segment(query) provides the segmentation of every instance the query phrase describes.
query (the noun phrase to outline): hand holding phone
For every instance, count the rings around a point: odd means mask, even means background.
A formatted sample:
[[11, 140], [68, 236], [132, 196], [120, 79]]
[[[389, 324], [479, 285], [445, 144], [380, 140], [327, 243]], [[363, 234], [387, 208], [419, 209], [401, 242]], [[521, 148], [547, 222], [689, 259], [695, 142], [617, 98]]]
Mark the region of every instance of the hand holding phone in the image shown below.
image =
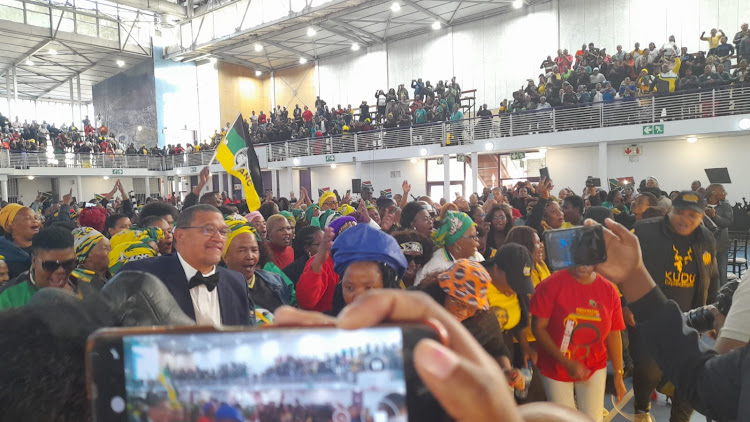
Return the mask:
[[545, 250], [551, 267], [556, 270], [581, 266], [595, 265], [607, 261], [607, 253], [602, 226], [598, 225], [584, 226], [569, 229], [549, 230], [544, 233]]

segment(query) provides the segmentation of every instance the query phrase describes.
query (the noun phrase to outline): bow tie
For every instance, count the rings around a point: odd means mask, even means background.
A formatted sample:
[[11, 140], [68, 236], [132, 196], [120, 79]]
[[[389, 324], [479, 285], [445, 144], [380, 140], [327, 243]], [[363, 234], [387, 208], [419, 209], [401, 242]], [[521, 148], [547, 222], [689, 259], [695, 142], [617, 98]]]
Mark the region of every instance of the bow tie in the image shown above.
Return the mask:
[[213, 291], [216, 287], [219, 281], [219, 274], [215, 273], [210, 276], [204, 276], [199, 272], [189, 280], [188, 287], [190, 289], [197, 287], [204, 284], [209, 292]]

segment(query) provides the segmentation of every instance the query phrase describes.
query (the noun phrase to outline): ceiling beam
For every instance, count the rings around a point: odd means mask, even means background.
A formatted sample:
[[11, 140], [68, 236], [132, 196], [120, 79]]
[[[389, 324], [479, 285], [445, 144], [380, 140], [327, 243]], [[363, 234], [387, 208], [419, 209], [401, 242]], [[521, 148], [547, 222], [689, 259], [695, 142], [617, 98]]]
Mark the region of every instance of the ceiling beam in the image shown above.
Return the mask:
[[272, 72], [273, 70], [266, 66], [235, 57], [233, 57], [226, 55], [220, 54], [216, 55], [219, 60], [249, 68], [256, 70], [260, 70], [264, 72]]
[[3, 76], [7, 76], [7, 72], [12, 68], [22, 62], [25, 62], [25, 60], [37, 53], [51, 43], [52, 41], [51, 39], [47, 39], [38, 43], [30, 49], [23, 55], [21, 59], [11, 65], [7, 66], [2, 72]]
[[355, 26], [338, 19], [331, 19], [331, 22], [357, 33], [363, 36], [371, 39], [378, 42], [385, 42], [385, 39], [364, 30]]
[[345, 33], [336, 29], [331, 28], [327, 25], [324, 25], [322, 22], [318, 25], [323, 29], [345, 39], [349, 40], [362, 46], [369, 47], [372, 45], [367, 41], [359, 37]]
[[419, 5], [413, 0], [403, 0], [405, 4], [406, 4], [417, 10], [423, 14], [433, 18], [438, 21], [442, 24], [446, 26], [450, 26], [449, 22], [440, 16], [433, 12]]
[[263, 41], [264, 43], [275, 47], [299, 56], [303, 57], [308, 60], [315, 60], [315, 57], [292, 48], [283, 45], [274, 41], [271, 41], [267, 39]]
[[[75, 75], [74, 74], [71, 78], [60, 82], [56, 84], [51, 88], [47, 90], [38, 96], [37, 99], [39, 99], [72, 80]], [[80, 75], [98, 65], [98, 63], [93, 63], [95, 64], [91, 64], [77, 73], [79, 75]]]

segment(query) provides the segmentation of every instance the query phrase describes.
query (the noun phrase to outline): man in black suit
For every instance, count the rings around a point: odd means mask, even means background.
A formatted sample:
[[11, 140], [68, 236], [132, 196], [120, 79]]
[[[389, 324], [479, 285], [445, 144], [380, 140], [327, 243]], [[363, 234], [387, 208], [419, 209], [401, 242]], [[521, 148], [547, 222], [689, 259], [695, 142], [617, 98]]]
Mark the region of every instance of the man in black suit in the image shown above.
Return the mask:
[[220, 211], [211, 205], [200, 204], [185, 209], [178, 217], [174, 234], [177, 245], [177, 253], [171, 255], [133, 261], [123, 266], [122, 271], [142, 271], [155, 275], [164, 283], [183, 311], [200, 325], [246, 325], [251, 324], [249, 303], [246, 282], [242, 274], [218, 266], [226, 243], [228, 229]]

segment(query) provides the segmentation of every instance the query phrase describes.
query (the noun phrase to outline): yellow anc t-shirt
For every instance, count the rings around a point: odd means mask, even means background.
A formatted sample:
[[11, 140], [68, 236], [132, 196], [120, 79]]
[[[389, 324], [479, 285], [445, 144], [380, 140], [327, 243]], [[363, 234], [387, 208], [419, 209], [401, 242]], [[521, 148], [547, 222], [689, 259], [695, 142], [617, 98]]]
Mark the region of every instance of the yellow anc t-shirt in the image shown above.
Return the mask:
[[515, 293], [510, 296], [507, 296], [499, 291], [493, 284], [490, 283], [487, 294], [490, 306], [490, 310], [494, 312], [498, 320], [500, 326], [503, 331], [511, 330], [517, 326], [520, 321], [521, 311], [517, 296]]

